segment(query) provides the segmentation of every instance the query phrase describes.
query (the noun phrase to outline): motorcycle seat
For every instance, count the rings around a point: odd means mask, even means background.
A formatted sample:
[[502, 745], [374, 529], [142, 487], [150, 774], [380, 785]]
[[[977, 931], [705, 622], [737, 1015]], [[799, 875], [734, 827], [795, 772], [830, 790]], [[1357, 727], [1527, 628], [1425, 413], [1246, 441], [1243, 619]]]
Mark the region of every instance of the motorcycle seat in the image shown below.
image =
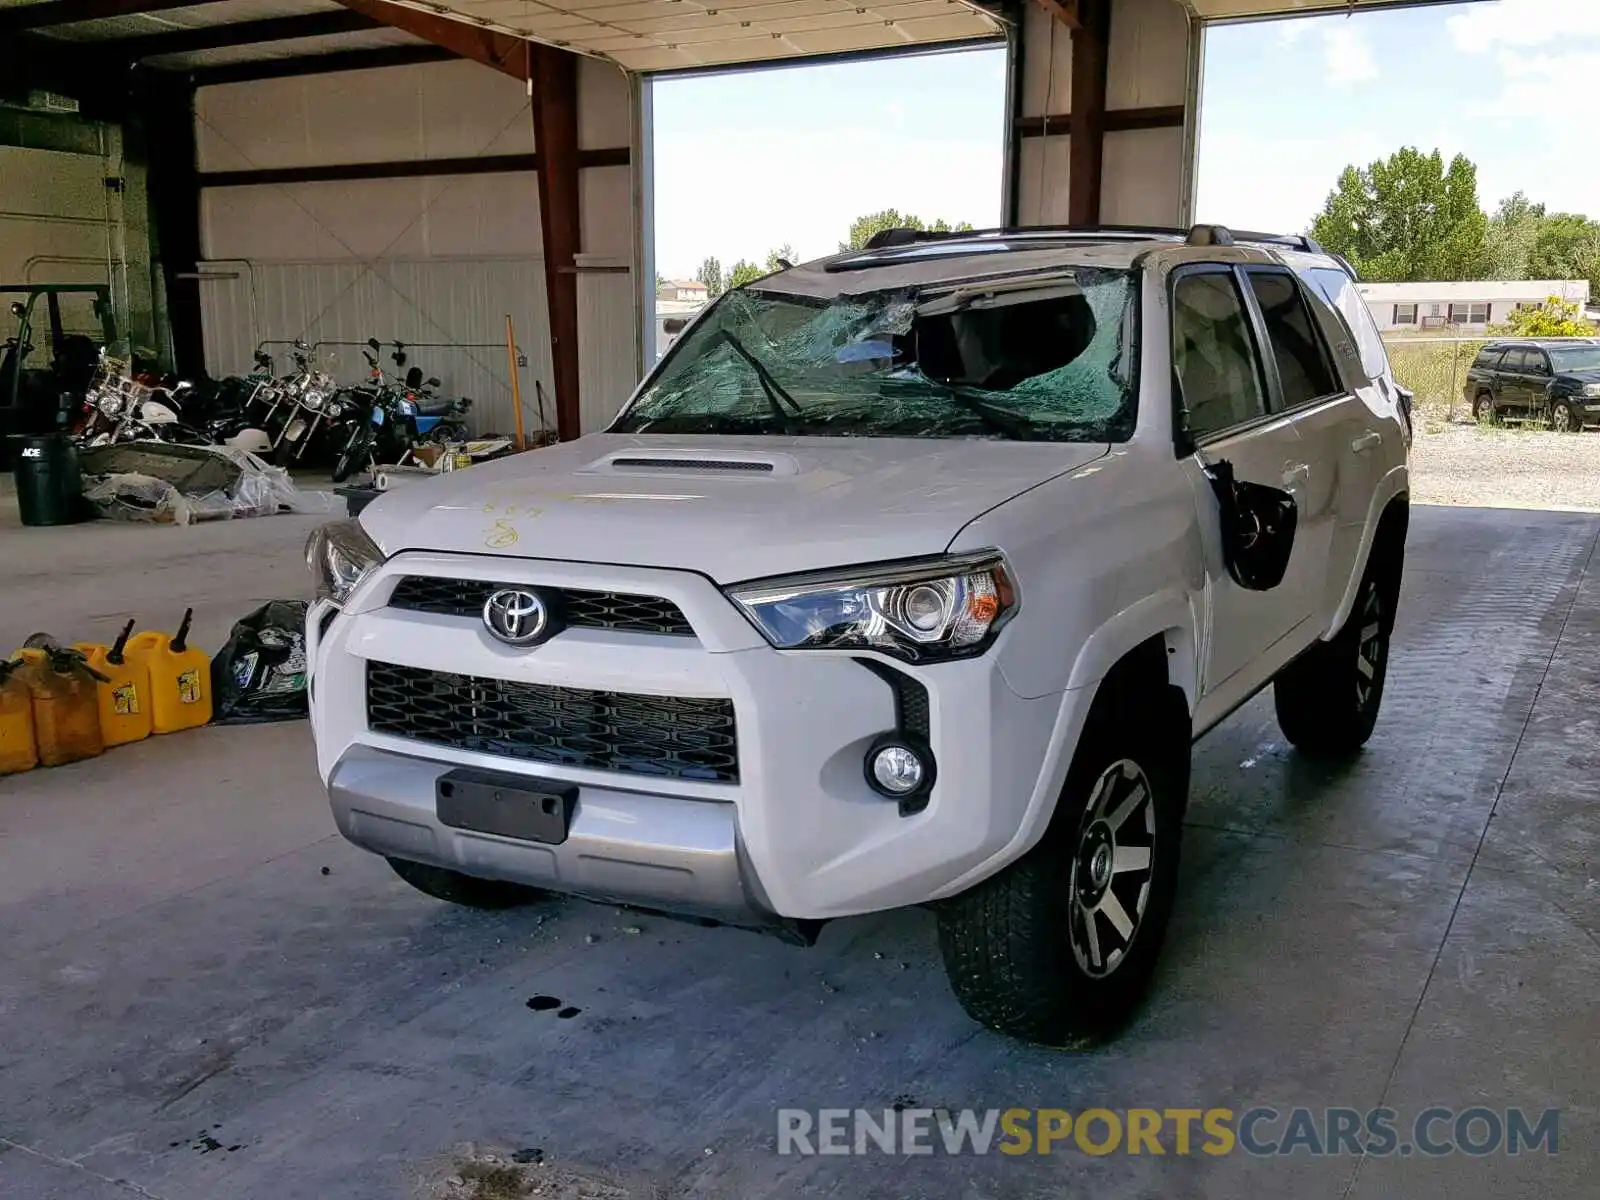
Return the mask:
[[418, 402], [417, 415], [427, 417], [441, 417], [453, 415], [458, 411], [455, 400], [436, 400], [429, 402]]

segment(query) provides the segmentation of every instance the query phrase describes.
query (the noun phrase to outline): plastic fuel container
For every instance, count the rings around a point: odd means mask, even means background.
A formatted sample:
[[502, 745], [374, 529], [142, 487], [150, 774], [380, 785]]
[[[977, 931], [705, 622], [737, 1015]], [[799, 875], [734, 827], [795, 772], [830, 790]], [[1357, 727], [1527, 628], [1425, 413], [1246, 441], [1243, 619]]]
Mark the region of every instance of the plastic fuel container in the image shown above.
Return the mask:
[[202, 651], [187, 644], [193, 609], [185, 611], [178, 633], [172, 637], [152, 630], [136, 635], [127, 643], [126, 656], [129, 662], [142, 667], [148, 672], [152, 730], [155, 734], [165, 734], [206, 724], [212, 719], [213, 711], [209, 657]]
[[106, 682], [98, 683], [99, 716], [104, 743], [108, 748], [141, 740], [149, 736], [153, 729], [149, 670], [144, 664], [128, 660], [126, 652], [135, 622], [129, 620], [112, 646], [77, 642], [73, 647], [84, 655], [89, 666], [106, 677]]
[[34, 728], [32, 692], [24, 673], [25, 662], [20, 658], [12, 660], [0, 660], [0, 775], [15, 773], [32, 769], [38, 762]]
[[100, 726], [98, 692], [99, 676], [76, 650], [56, 646], [46, 649], [30, 649], [20, 652], [26, 663], [21, 671], [31, 692], [33, 725], [39, 765], [55, 766], [97, 756], [105, 749]]

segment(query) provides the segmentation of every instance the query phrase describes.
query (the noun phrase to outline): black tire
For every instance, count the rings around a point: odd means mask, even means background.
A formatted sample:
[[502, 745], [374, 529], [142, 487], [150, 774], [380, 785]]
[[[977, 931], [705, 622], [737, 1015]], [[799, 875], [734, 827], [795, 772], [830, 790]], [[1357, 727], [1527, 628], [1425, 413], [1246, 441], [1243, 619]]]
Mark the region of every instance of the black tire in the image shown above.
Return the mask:
[[1372, 736], [1381, 706], [1388, 668], [1390, 640], [1399, 593], [1400, 551], [1381, 542], [1375, 547], [1349, 616], [1334, 638], [1320, 642], [1284, 669], [1273, 683], [1277, 721], [1285, 737], [1301, 752], [1314, 757], [1337, 757], [1356, 753]]
[[1474, 404], [1474, 417], [1477, 423], [1483, 425], [1493, 424], [1497, 415], [1492, 395], [1488, 392], [1482, 392], [1476, 398]]
[[375, 438], [370, 425], [360, 424], [353, 429], [349, 440], [336, 459], [331, 478], [334, 483], [342, 483], [367, 466], [371, 459]]
[[1556, 432], [1569, 433], [1581, 433], [1583, 429], [1583, 417], [1577, 406], [1565, 401], [1556, 401], [1551, 404], [1549, 417], [1551, 429]]
[[[1189, 731], [1181, 694], [1170, 689], [1172, 719], [1161, 720], [1161, 703], [1099, 702], [1082, 736], [1049, 832], [1037, 847], [1001, 872], [938, 906], [939, 943], [950, 984], [963, 1009], [975, 1020], [997, 1032], [1046, 1045], [1067, 1045], [1110, 1034], [1131, 1016], [1146, 991], [1169, 921], [1177, 877], [1182, 818], [1188, 786]], [[1117, 867], [1118, 856], [1143, 850], [1146, 865]], [[1131, 937], [1125, 943], [1120, 929], [1131, 917]], [[1106, 896], [1115, 902], [1117, 921], [1108, 915]], [[1112, 840], [1103, 862], [1100, 857], [1108, 831]]]
[[430, 897], [466, 907], [487, 910], [497, 910], [522, 906], [536, 902], [546, 896], [542, 890], [508, 882], [477, 878], [446, 869], [399, 858], [388, 858], [389, 864], [401, 879]]

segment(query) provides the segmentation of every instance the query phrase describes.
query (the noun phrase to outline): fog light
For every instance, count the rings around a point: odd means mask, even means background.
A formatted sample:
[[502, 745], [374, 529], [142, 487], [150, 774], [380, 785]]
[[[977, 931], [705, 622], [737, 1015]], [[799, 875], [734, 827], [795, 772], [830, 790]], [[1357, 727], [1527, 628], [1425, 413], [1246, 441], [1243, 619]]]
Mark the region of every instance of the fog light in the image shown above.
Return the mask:
[[910, 795], [922, 787], [927, 775], [927, 768], [922, 758], [911, 747], [898, 743], [889, 743], [877, 747], [868, 757], [869, 780], [877, 790], [886, 795], [897, 798]]

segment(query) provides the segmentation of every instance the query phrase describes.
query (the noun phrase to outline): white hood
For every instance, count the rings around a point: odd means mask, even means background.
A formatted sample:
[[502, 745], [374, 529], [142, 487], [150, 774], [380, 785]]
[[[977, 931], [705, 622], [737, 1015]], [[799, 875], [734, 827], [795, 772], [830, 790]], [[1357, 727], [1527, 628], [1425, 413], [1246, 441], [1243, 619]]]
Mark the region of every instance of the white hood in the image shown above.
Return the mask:
[[695, 570], [722, 584], [807, 570], [941, 553], [968, 522], [1019, 493], [1107, 454], [1105, 443], [1033, 443], [976, 439], [808, 438], [596, 435], [398, 487], [363, 510], [361, 522], [387, 555], [413, 549]]

